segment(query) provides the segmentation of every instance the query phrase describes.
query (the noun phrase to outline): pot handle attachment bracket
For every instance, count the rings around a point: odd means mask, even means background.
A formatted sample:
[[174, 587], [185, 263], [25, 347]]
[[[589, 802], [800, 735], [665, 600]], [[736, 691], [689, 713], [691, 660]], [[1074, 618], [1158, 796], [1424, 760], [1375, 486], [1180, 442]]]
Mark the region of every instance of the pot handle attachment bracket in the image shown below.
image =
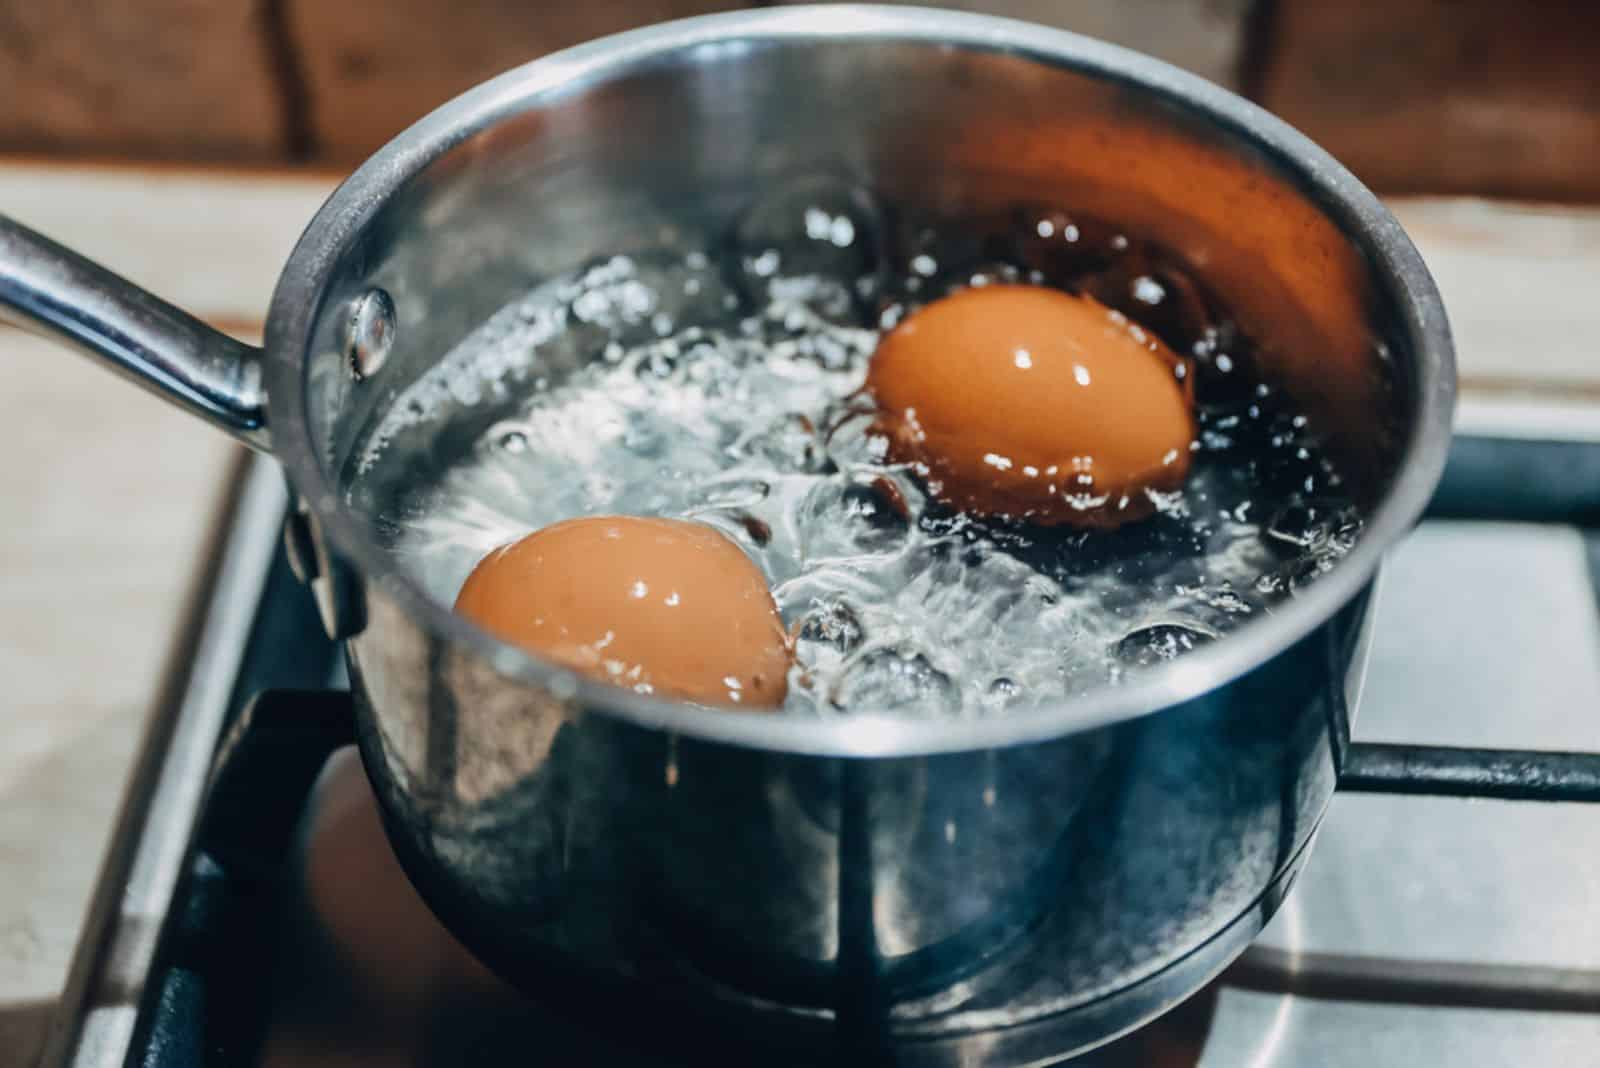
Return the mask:
[[117, 373], [221, 429], [253, 449], [269, 451], [261, 350], [228, 336], [112, 272], [0, 214], [0, 319], [58, 339], [102, 362]]
[[285, 519], [283, 534], [286, 555], [293, 575], [312, 592], [326, 634], [334, 641], [346, 640], [360, 633], [366, 627], [366, 604], [361, 582], [350, 566], [341, 560], [321, 534], [316, 517], [305, 500], [297, 496]]

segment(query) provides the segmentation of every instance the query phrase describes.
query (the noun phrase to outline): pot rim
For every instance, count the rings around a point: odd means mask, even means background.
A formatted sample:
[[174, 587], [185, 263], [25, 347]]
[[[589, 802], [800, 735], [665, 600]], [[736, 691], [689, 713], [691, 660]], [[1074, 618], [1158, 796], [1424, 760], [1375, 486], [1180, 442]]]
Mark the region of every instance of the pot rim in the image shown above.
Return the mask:
[[[1374, 578], [1384, 553], [1418, 521], [1442, 472], [1451, 430], [1456, 381], [1452, 342], [1440, 295], [1420, 255], [1387, 208], [1343, 166], [1286, 122], [1211, 82], [1139, 53], [1077, 34], [998, 17], [917, 7], [829, 5], [785, 7], [700, 16], [621, 33], [540, 58], [475, 87], [416, 122], [363, 163], [325, 202], [294, 248], [273, 295], [267, 323], [265, 372], [276, 453], [336, 550], [422, 627], [482, 657], [507, 678], [540, 687], [582, 709], [648, 728], [745, 747], [822, 756], [863, 757], [906, 756], [1001, 747], [1054, 738], [1151, 714], [1206, 694], [1266, 662], [1322, 625]], [[1041, 710], [979, 719], [932, 721], [867, 713], [831, 720], [740, 714], [636, 694], [579, 676], [497, 639], [448, 609], [395, 567], [346, 506], [316, 457], [308, 428], [302, 371], [323, 291], [341, 253], [396, 190], [449, 148], [508, 117], [591, 86], [665, 55], [739, 39], [773, 42], [820, 39], [905, 41], [1005, 53], [1137, 87], [1243, 136], [1272, 159], [1371, 258], [1376, 276], [1386, 280], [1414, 360], [1415, 410], [1397, 473], [1354, 549], [1305, 593], [1201, 650]]]

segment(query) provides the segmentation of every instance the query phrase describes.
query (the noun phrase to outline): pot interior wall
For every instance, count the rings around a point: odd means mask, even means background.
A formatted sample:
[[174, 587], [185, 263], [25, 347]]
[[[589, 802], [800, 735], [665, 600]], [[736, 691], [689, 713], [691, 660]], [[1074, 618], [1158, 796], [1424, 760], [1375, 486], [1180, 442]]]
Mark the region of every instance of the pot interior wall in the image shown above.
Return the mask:
[[[1349, 482], [1370, 500], [1381, 493], [1398, 460], [1415, 400], [1405, 339], [1392, 331], [1392, 296], [1374, 283], [1369, 258], [1286, 164], [1253, 147], [1246, 138], [1159, 92], [1010, 52], [955, 50], [926, 41], [790, 38], [706, 44], [626, 64], [540, 95], [508, 91], [500, 120], [433, 159], [390, 200], [349, 248], [325, 293], [306, 381], [311, 428], [326, 463], [349, 485], [358, 444], [404, 389], [490, 315], [543, 280], [599, 257], [717, 236], [761, 190], [799, 175], [833, 175], [862, 184], [889, 206], [925, 217], [969, 218], [1028, 204], [1097, 215], [1167, 246], [1194, 267], [1260, 344], [1263, 375], [1293, 395], [1323, 434]], [[352, 300], [374, 284], [387, 290], [396, 304], [398, 329], [391, 357], [375, 377], [354, 383], [342, 350]], [[443, 437], [481, 429], [482, 412], [418, 426], [405, 444], [418, 463], [453, 451]], [[356, 496], [366, 509], [382, 508], [386, 489], [373, 484]], [[571, 367], [551, 366], [540, 371], [556, 379]]]

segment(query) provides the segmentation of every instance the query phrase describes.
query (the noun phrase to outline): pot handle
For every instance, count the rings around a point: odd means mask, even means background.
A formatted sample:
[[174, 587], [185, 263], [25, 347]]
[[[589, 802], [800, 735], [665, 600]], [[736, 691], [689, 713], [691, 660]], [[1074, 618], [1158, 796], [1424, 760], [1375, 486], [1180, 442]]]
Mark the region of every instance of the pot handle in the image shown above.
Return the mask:
[[0, 318], [72, 345], [149, 391], [202, 418], [256, 450], [269, 451], [260, 349], [233, 339], [104, 268], [5, 216], [0, 214]]

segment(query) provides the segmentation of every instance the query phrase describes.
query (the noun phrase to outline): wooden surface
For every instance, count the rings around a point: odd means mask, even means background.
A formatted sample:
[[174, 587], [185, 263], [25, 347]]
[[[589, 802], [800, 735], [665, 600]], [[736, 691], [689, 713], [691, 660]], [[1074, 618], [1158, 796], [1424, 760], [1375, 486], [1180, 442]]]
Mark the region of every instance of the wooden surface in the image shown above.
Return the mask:
[[1267, 62], [1260, 81], [1260, 101], [1308, 133], [1367, 182], [1383, 189], [1577, 200], [1600, 200], [1600, 5], [1588, 0], [1548, 0], [1533, 4], [1508, 4], [1498, 0], [1387, 0], [1383, 3], [1329, 3], [1324, 0], [1274, 0]]
[[[532, 0], [345, 0], [148, 0], [133, 5], [115, 0], [0, 0], [0, 150], [129, 156], [156, 159], [349, 163], [361, 159], [413, 121], [476, 83], [546, 53], [625, 29], [733, 8], [781, 5], [790, 0], [613, 0], [585, 5]], [[1149, 53], [1252, 96], [1309, 133], [1375, 187], [1387, 192], [1471, 194], [1571, 201], [1600, 201], [1600, 3], [1564, 0], [1518, 5], [1492, 0], [1403, 0], [1349, 5], [1306, 0], [941, 0], [947, 6], [1008, 16], [1081, 32]]]
[[[373, 0], [327, 3], [320, 0], [148, 0], [134, 5], [110, 0], [0, 0], [0, 149], [129, 155], [148, 159], [323, 160], [346, 162], [362, 158], [419, 117], [480, 81], [538, 56], [604, 35], [669, 19], [774, 3], [778, 0], [629, 0], [584, 4], [498, 0], [416, 0], [400, 5]], [[1234, 83], [1250, 0], [951, 0], [951, 6], [984, 10], [1075, 30], [1159, 55], [1226, 84]]]
[[[1237, 88], [1252, 0], [939, 0], [934, 6], [1014, 18], [1084, 34], [1147, 53], [1232, 88]], [[921, 0], [889, 0], [894, 3], [917, 3]]]
[[381, 0], [347, 0], [333, 5], [322, 0], [285, 0], [303, 81], [311, 140], [321, 157], [358, 162], [418, 118], [473, 85], [544, 54], [605, 35], [670, 19], [748, 6], [734, 0], [630, 0], [620, 3], [530, 3], [525, 0], [413, 0], [400, 6]]
[[[0, 1068], [28, 1067], [69, 961], [114, 817], [233, 447], [219, 436], [52, 344], [0, 327], [0, 504], [9, 522], [0, 527], [0, 677], [5, 679], [0, 727]], [[0, 164], [0, 203], [23, 219], [105, 261], [202, 315], [246, 333], [254, 329], [287, 250], [331, 184], [327, 179]], [[1396, 204], [1437, 275], [1455, 323], [1470, 404], [1520, 393], [1561, 399], [1586, 418], [1600, 411], [1600, 306], [1593, 294], [1600, 273], [1600, 212], [1434, 200]]]
[[[0, 326], [0, 515], [0, 698], [0, 1068], [30, 1066], [76, 941], [117, 810], [235, 448], [225, 438], [52, 343]], [[72, 170], [0, 165], [0, 202], [8, 213], [51, 233], [211, 319], [249, 333], [264, 310], [278, 267], [329, 183], [105, 169]]]
[[73, 0], [0, 0], [0, 143], [11, 149], [135, 154], [195, 158], [260, 159], [283, 157], [287, 145], [283, 102], [262, 4], [249, 0]]

